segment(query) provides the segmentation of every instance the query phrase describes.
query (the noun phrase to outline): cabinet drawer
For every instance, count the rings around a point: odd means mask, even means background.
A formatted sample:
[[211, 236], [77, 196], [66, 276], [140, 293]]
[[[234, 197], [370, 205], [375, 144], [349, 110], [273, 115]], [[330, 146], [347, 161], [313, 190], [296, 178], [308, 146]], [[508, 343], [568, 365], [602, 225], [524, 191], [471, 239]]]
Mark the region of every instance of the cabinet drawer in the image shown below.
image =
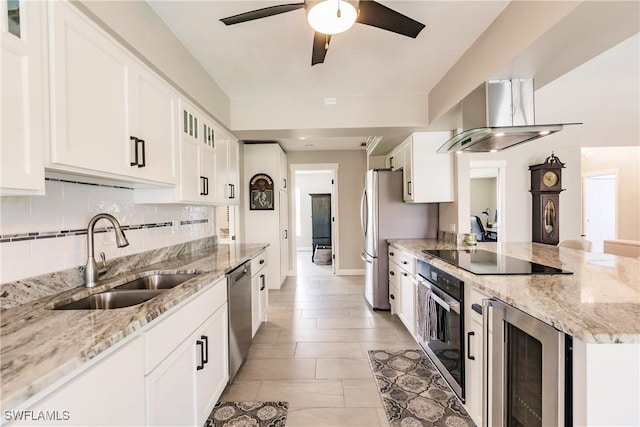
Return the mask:
[[145, 374], [149, 373], [214, 312], [227, 301], [227, 293], [226, 278], [221, 278], [213, 284], [206, 290], [202, 291], [192, 300], [186, 304], [174, 308], [174, 312], [160, 322], [145, 333], [146, 349], [146, 361]]
[[251, 273], [253, 277], [256, 274], [263, 268], [267, 265], [267, 251], [265, 250], [259, 254], [252, 259], [251, 262]]
[[401, 271], [400, 267], [396, 264], [390, 261], [389, 266], [389, 281], [395, 283], [396, 287], [400, 279]]
[[389, 260], [394, 263], [397, 264], [399, 263], [399, 254], [401, 251], [394, 247], [390, 246], [389, 246], [388, 250]]
[[397, 287], [396, 283], [390, 282], [389, 289], [389, 301], [391, 309], [391, 314], [397, 314], [401, 303], [401, 297], [398, 286]]
[[410, 274], [414, 276], [416, 269], [416, 262], [414, 257], [410, 254], [406, 252], [402, 251], [398, 253], [399, 262], [398, 263], [400, 267]]

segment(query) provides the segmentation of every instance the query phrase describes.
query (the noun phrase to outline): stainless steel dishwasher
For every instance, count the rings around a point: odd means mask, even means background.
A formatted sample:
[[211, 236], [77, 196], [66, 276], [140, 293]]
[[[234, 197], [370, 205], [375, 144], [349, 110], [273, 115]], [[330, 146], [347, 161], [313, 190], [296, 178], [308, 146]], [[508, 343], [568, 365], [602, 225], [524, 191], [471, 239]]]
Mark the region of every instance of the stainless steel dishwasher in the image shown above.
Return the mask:
[[250, 260], [227, 274], [228, 297], [229, 333], [229, 383], [232, 383], [237, 373], [247, 356], [248, 351], [252, 341], [252, 322], [251, 291], [251, 281]]

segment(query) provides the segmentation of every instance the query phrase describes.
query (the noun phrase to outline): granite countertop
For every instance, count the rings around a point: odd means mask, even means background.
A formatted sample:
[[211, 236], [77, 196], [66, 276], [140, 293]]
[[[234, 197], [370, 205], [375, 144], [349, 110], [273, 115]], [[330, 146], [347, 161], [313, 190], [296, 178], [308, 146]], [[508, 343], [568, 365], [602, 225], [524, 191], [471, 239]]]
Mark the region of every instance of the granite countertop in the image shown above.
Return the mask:
[[412, 253], [419, 258], [427, 260], [435, 266], [462, 279], [465, 283], [490, 296], [499, 299], [560, 330], [587, 343], [640, 343], [640, 259], [592, 253], [535, 243], [479, 243], [476, 248], [571, 271], [573, 275], [531, 275], [519, 276], [475, 275], [422, 252], [423, 249], [468, 249], [472, 247], [426, 239], [410, 240], [389, 240], [389, 244]]
[[[10, 305], [1, 311], [0, 344], [2, 409], [10, 409], [16, 407], [136, 331], [213, 282], [224, 277], [226, 272], [252, 258], [266, 248], [267, 244], [222, 244], [202, 248], [163, 254], [164, 260], [153, 259], [153, 263], [145, 262], [150, 256], [141, 256], [131, 265], [131, 256], [127, 260], [129, 268], [120, 267], [121, 271], [108, 278], [100, 281], [100, 285], [90, 290], [81, 286], [55, 293], [50, 292], [56, 283], [47, 283], [41, 278], [30, 283], [28, 279], [20, 282], [28, 291], [31, 301]], [[52, 304], [64, 301], [71, 301], [118, 286], [128, 280], [155, 272], [176, 273], [200, 273], [193, 278], [140, 305], [114, 310], [51, 310]], [[48, 295], [34, 299], [34, 288], [39, 288], [40, 292], [49, 291]], [[48, 281], [52, 282], [59, 279], [53, 274]], [[64, 283], [57, 283], [62, 288]]]

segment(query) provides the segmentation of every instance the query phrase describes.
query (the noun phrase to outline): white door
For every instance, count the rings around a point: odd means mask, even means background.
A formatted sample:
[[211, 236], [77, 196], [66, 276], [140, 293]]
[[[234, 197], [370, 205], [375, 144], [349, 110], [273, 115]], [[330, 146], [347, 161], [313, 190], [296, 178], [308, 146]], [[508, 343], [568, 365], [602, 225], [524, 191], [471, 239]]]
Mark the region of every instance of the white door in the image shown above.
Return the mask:
[[617, 178], [616, 174], [604, 174], [600, 175], [589, 176], [585, 178], [585, 229], [586, 239], [593, 243], [592, 252], [603, 253], [603, 241], [617, 238], [616, 237], [617, 205]]
[[288, 247], [289, 243], [288, 216], [288, 193], [283, 190], [279, 190], [279, 208], [280, 240], [280, 283], [283, 283], [286, 278], [289, 264]]

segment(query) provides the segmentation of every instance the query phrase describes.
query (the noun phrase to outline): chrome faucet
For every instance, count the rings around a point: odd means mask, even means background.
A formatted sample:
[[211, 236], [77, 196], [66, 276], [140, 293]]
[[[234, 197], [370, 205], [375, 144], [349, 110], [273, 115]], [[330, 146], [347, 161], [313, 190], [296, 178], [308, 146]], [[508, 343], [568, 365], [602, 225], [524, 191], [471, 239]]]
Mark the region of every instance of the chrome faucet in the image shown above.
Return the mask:
[[[87, 247], [88, 257], [85, 269], [85, 287], [94, 287], [97, 283], [99, 276], [98, 268], [94, 256], [94, 231], [95, 225], [99, 220], [104, 219], [110, 221], [114, 228], [116, 239], [117, 247], [121, 248], [130, 245], [117, 219], [112, 215], [104, 213], [101, 213], [94, 216], [89, 222], [87, 230]], [[101, 254], [103, 266], [107, 264], [103, 253]]]

